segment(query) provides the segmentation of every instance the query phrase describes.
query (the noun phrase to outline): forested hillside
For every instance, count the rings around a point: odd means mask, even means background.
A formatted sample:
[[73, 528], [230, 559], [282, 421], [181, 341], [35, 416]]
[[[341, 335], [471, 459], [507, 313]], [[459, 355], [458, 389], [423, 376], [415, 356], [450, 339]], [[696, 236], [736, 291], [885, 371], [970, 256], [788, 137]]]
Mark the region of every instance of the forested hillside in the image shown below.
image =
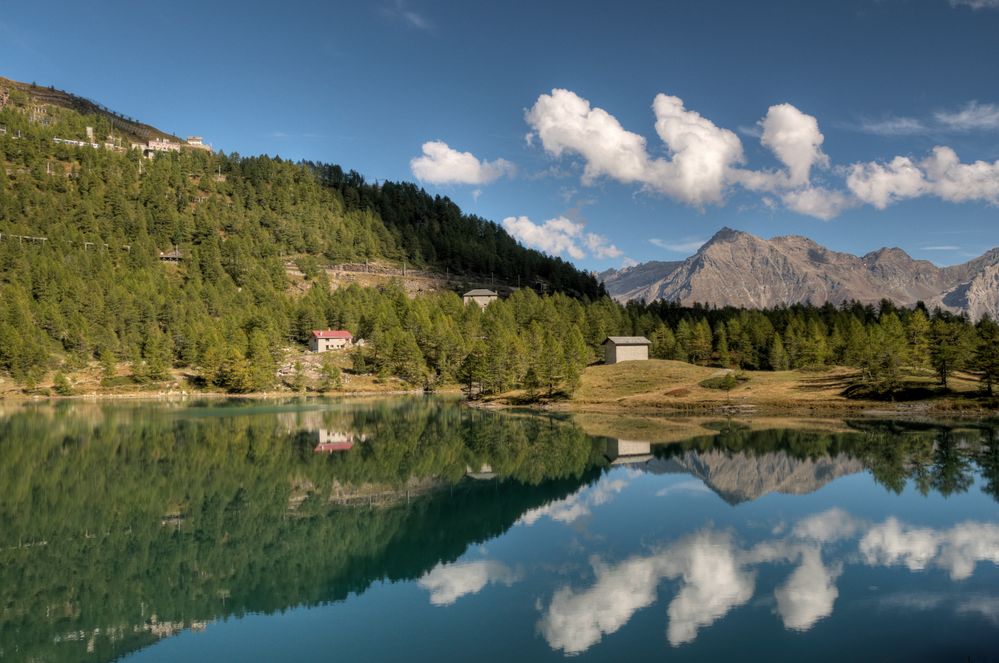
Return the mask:
[[[519, 246], [496, 224], [464, 214], [449, 199], [431, 196], [411, 184], [368, 185], [356, 172], [346, 174], [338, 167], [187, 149], [144, 158], [115, 127], [113, 115], [83, 114], [33, 95], [28, 87], [0, 87], [0, 370], [30, 385], [48, 370], [63, 366], [70, 370], [98, 357], [107, 364], [126, 361], [139, 368], [139, 379], [164, 375], [170, 366], [198, 366], [238, 355], [258, 366], [273, 367], [282, 347], [302, 339], [297, 319], [319, 326], [336, 323], [315, 311], [305, 312], [289, 292], [284, 263], [289, 258], [305, 255], [319, 263], [381, 261], [499, 279], [592, 298], [603, 293], [595, 279], [565, 262]], [[180, 262], [163, 263], [161, 253], [179, 251]], [[254, 382], [254, 389], [274, 382], [272, 377]], [[88, 141], [84, 146], [56, 140]]]
[[[607, 335], [648, 335], [654, 357], [736, 368], [763, 370], [853, 365], [865, 394], [891, 395], [904, 388], [907, 376], [935, 372], [943, 385], [955, 370], [975, 371], [988, 391], [999, 377], [999, 328], [987, 317], [974, 326], [965, 318], [943, 312], [880, 306], [800, 306], [753, 311], [679, 306], [667, 303], [617, 305], [592, 278], [565, 262], [519, 246], [496, 224], [462, 213], [449, 199], [430, 196], [412, 184], [367, 184], [361, 176], [338, 167], [184, 149], [144, 158], [141, 151], [118, 145], [111, 119], [39, 102], [17, 88], [0, 95], [0, 371], [30, 392], [50, 382], [60, 394], [74, 391], [65, 374], [99, 370], [106, 387], [115, 388], [122, 377], [139, 386], [176, 378], [179, 370], [196, 386], [239, 392], [269, 390], [279, 385], [278, 368], [301, 351], [312, 328], [346, 328], [366, 343], [337, 366], [325, 366], [321, 386], [295, 378], [295, 388], [337, 388], [340, 369], [431, 387], [459, 382], [471, 396], [519, 389], [534, 396], [573, 392], [585, 367], [600, 357], [600, 344]], [[544, 286], [555, 293], [541, 296], [527, 286], [481, 311], [448, 291], [409, 298], [400, 285], [333, 287], [322, 270], [313, 270], [303, 287], [291, 288], [285, 261], [304, 256], [315, 262], [393, 261]], [[90, 126], [99, 145], [73, 145], [53, 139], [82, 140]], [[161, 260], [161, 253], [177, 250], [174, 261]]]

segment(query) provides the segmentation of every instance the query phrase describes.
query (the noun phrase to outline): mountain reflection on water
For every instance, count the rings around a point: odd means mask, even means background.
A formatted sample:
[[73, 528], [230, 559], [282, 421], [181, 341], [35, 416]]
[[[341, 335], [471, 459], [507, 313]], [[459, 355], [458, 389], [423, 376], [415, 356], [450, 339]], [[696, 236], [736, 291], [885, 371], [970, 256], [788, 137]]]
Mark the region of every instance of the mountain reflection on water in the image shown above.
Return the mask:
[[[161, 405], [76, 403], [12, 408], [0, 414], [0, 660], [113, 660], [129, 652], [167, 659], [179, 654], [163, 647], [192, 643], [185, 655], [206, 659], [224, 618], [361, 604], [391, 587], [418, 589], [426, 618], [467, 606], [471, 596], [496, 596], [527, 623], [503, 644], [532, 658], [601, 651], [597, 645], [636, 620], [636, 613], [661, 601], [667, 606], [655, 636], [634, 637], [603, 656], [638, 652], [645, 646], [717, 645], [703, 631], [764, 606], [786, 633], [806, 633], [831, 615], [850, 576], [875, 573], [894, 589], [849, 602], [848, 614], [921, 614], [968, 620], [999, 638], [999, 593], [994, 565], [999, 564], [999, 435], [992, 425], [948, 426], [862, 421], [831, 433], [716, 422], [717, 432], [663, 446], [622, 438], [592, 437], [568, 419], [470, 410], [443, 398], [393, 400]], [[350, 615], [341, 615], [338, 646], [377, 647], [377, 634], [349, 625]], [[953, 586], [911, 587], [892, 573], [937, 573]], [[814, 491], [853, 481], [852, 491], [827, 500]], [[447, 637], [471, 636], [444, 621], [431, 622]], [[510, 553], [504, 559], [490, 554], [494, 546]]]

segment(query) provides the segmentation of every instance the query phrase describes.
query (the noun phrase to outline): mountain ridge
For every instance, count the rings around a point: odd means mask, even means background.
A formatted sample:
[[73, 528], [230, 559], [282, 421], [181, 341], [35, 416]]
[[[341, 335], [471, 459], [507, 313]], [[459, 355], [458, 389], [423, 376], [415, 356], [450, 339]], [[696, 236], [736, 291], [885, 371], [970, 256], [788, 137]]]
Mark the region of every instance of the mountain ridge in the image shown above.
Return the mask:
[[802, 235], [785, 235], [766, 239], [725, 226], [718, 231], [690, 257], [681, 261], [641, 263], [631, 267], [601, 272], [598, 277], [615, 300], [675, 301], [683, 305], [699, 304], [764, 308], [805, 303], [838, 305], [851, 300], [873, 305], [886, 298], [899, 306], [912, 306], [919, 302], [977, 319], [987, 314], [994, 318], [999, 314], [999, 246], [961, 265], [938, 267], [925, 260], [915, 259], [900, 247], [883, 247], [859, 256], [830, 249]]

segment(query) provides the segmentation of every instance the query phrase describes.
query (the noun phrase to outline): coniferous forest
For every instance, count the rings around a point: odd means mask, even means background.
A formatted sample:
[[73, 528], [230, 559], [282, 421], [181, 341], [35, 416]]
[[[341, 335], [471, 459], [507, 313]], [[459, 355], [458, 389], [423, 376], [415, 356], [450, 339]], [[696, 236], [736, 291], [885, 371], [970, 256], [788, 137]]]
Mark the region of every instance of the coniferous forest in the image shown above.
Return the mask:
[[[901, 389], [908, 371], [933, 371], [944, 387], [955, 370], [975, 373], [988, 394], [999, 379], [999, 327], [989, 319], [977, 321], [923, 308], [899, 309], [892, 305], [797, 306], [764, 311], [680, 306], [663, 302], [622, 306], [609, 299], [595, 278], [564, 261], [521, 246], [495, 223], [463, 213], [454, 203], [407, 183], [368, 184], [360, 174], [331, 165], [187, 149], [146, 159], [139, 150], [68, 145], [53, 138], [83, 139], [88, 128], [121, 144], [109, 118], [36, 103], [25, 91], [11, 90], [0, 117], [0, 289], [0, 371], [30, 391], [54, 372], [56, 392], [71, 392], [63, 374], [96, 364], [109, 380], [124, 363], [136, 383], [153, 383], [167, 378], [173, 369], [185, 369], [206, 387], [241, 393], [271, 389], [288, 348], [303, 348], [312, 328], [346, 328], [366, 344], [353, 353], [350, 371], [398, 377], [415, 386], [462, 385], [471, 396], [520, 388], [539, 396], [573, 392], [606, 335], [646, 335], [652, 342], [652, 357], [749, 370], [813, 369], [836, 365], [857, 367], [857, 394], [889, 395]], [[430, 292], [411, 298], [400, 285], [334, 287], [318, 265], [370, 261], [496, 279], [514, 292], [485, 310], [464, 305], [456, 292]], [[293, 289], [287, 265], [305, 265], [306, 287]], [[175, 251], [182, 259], [165, 263], [160, 255]]]

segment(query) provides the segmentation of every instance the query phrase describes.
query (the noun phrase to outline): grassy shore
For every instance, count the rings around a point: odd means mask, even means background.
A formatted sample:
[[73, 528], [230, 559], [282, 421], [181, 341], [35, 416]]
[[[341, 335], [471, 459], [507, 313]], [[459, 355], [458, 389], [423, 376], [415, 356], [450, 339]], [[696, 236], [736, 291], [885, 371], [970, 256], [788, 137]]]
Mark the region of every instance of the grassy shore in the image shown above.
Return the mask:
[[[934, 375], [927, 371], [913, 372], [906, 376], [904, 388], [895, 399], [878, 400], [848, 397], [845, 393], [858, 376], [857, 369], [839, 367], [821, 371], [739, 371], [737, 380], [724, 381], [728, 370], [694, 365], [678, 361], [650, 360], [588, 367], [583, 374], [581, 386], [570, 399], [541, 401], [546, 408], [575, 412], [617, 414], [688, 413], [798, 413], [813, 416], [825, 413], [834, 415], [875, 411], [891, 414], [995, 413], [999, 401], [980, 396], [980, 384], [973, 376], [958, 373], [952, 376], [947, 391], [938, 386]], [[522, 402], [524, 394], [510, 393], [484, 401], [486, 405], [503, 406]]]

